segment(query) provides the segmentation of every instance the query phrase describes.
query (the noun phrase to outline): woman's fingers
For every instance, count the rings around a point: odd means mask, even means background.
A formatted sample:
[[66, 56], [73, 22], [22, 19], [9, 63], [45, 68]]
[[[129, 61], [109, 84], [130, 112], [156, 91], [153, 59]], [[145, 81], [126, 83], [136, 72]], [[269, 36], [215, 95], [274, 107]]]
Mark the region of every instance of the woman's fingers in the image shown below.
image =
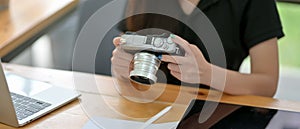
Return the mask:
[[169, 63], [168, 66], [167, 66], [170, 71], [174, 71], [180, 73], [181, 72], [180, 67], [179, 65], [173, 63]]
[[129, 70], [127, 69], [125, 69], [121, 67], [113, 67], [112, 71], [114, 76], [118, 78], [122, 77], [123, 78], [128, 78], [129, 76]]
[[179, 80], [183, 79], [181, 77], [181, 73], [174, 71], [170, 71], [171, 75], [172, 75]]
[[120, 78], [128, 78], [129, 75], [129, 71], [133, 69], [133, 66], [131, 62], [133, 58], [133, 55], [129, 53], [126, 52], [120, 48], [121, 41], [121, 37], [117, 37], [113, 39], [113, 43], [116, 48], [113, 50], [111, 60], [112, 68], [112, 72], [113, 72], [115, 77]]
[[116, 47], [113, 51], [112, 53], [113, 57], [111, 58], [116, 58], [116, 57], [121, 59], [128, 60], [132, 60], [133, 59], [133, 55], [124, 51], [119, 47]]
[[185, 58], [186, 57], [180, 56], [176, 56], [166, 55], [162, 55], [162, 60], [161, 58], [162, 61], [176, 64], [182, 64], [184, 62]]
[[112, 65], [115, 66], [127, 66], [128, 67], [131, 63], [131, 61], [129, 60], [125, 60], [118, 58], [111, 58]]

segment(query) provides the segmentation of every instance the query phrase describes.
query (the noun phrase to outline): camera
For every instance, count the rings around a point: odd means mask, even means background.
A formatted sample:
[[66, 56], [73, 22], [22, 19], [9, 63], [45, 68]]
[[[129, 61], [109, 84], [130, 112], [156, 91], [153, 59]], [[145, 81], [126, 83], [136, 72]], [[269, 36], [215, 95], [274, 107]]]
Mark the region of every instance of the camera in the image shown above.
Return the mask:
[[146, 36], [135, 34], [137, 33], [126, 33], [122, 35], [121, 36], [121, 43], [120, 47], [127, 52], [130, 53], [134, 54], [133, 63], [134, 66], [132, 71], [130, 71], [130, 79], [138, 83], [147, 84], [152, 84], [156, 83], [157, 80], [156, 73], [161, 63], [161, 58], [162, 54], [181, 55], [182, 55], [182, 53], [177, 44], [173, 42], [170, 36], [166, 37], [166, 35], [165, 34], [159, 35], [146, 35]]

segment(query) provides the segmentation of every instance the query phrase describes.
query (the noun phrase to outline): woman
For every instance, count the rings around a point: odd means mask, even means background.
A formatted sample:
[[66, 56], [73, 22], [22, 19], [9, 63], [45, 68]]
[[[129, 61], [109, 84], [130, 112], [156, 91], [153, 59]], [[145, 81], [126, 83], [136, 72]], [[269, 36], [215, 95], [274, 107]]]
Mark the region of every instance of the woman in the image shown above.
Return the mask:
[[[217, 31], [221, 39], [224, 48], [227, 67], [217, 65], [219, 64], [211, 64], [209, 60], [209, 56], [202, 42], [191, 29], [182, 23], [176, 20], [166, 16], [157, 14], [141, 14], [130, 17], [120, 24], [120, 28], [123, 32], [128, 31], [138, 31], [149, 28], [157, 28], [168, 31], [174, 34], [173, 41], [185, 49], [186, 53], [184, 57], [163, 55], [162, 61], [167, 63], [161, 66], [161, 69], [168, 69], [166, 73], [168, 83], [179, 84], [182, 82], [205, 85], [215, 89], [222, 90], [223, 86], [217, 83], [211, 84], [211, 71], [227, 72], [224, 93], [236, 95], [249, 95], [272, 96], [275, 94], [277, 87], [279, 70], [278, 55], [277, 40], [283, 36], [282, 28], [274, 0], [188, 0], [198, 8], [203, 11], [212, 23]], [[166, 2], [171, 6], [178, 8], [175, 13], [187, 19], [187, 21], [193, 21], [198, 18], [198, 14], [193, 14], [195, 9], [182, 0], [129, 0], [127, 13], [149, 9], [149, 6], [159, 9], [164, 9], [159, 2]], [[112, 40], [116, 48], [113, 52], [113, 56], [111, 59], [114, 71], [124, 77], [128, 77], [128, 67], [133, 56], [125, 52], [118, 47], [120, 44], [120, 38], [118, 37]], [[240, 66], [242, 62], [249, 54], [251, 65], [251, 74], [245, 74], [238, 72]], [[156, 32], [143, 32], [140, 34], [156, 33]], [[197, 63], [189, 61], [195, 58]], [[200, 78], [192, 78], [195, 76], [200, 76]], [[184, 75], [180, 69], [184, 70]]]

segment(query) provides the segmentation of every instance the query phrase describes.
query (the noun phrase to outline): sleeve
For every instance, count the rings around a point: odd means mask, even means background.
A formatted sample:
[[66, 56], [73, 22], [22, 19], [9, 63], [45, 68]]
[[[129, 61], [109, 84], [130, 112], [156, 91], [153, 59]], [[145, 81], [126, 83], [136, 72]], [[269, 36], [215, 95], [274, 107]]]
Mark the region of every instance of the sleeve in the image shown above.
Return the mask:
[[245, 11], [244, 18], [243, 16], [244, 24], [243, 23], [244, 32], [243, 39], [246, 46], [249, 49], [254, 46], [264, 41], [272, 38], [277, 37], [278, 39], [284, 36], [280, 19], [276, 5], [276, 2], [273, 0], [249, 0], [248, 4]]

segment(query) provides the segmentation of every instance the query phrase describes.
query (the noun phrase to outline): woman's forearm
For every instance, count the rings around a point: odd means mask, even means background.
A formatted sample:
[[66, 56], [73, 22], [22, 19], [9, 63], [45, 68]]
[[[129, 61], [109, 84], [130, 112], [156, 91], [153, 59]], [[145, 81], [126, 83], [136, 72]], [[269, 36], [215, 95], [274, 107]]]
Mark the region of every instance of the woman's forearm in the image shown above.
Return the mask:
[[[212, 74], [210, 74], [211, 78], [209, 79], [210, 81], [205, 83], [210, 83], [207, 85], [209, 85], [213, 88], [223, 91], [226, 93], [236, 95], [254, 95], [267, 96], [272, 97], [275, 93], [277, 88], [278, 78], [276, 75], [272, 75], [264, 73], [256, 73], [246, 74], [226, 69], [214, 65], [213, 64], [211, 68], [217, 78], [211, 79], [212, 78], [213, 78]], [[225, 82], [224, 79], [218, 77], [218, 75], [226, 75], [225, 78]]]

